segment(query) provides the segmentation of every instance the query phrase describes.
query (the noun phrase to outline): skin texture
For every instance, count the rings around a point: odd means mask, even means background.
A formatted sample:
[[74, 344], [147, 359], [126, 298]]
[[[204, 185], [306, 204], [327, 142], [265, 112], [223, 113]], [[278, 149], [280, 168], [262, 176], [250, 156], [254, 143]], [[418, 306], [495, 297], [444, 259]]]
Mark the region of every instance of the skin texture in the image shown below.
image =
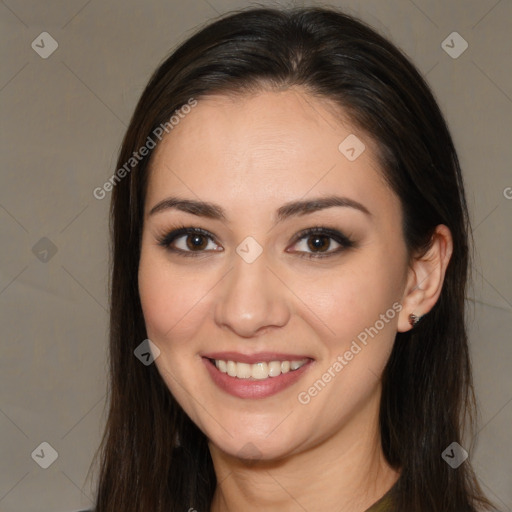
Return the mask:
[[[451, 236], [446, 226], [438, 226], [430, 252], [410, 261], [401, 228], [402, 217], [399, 199], [384, 182], [376, 157], [376, 145], [331, 104], [294, 88], [241, 97], [211, 96], [203, 99], [158, 146], [152, 162], [147, 193], [138, 286], [149, 337], [161, 352], [155, 363], [163, 379], [184, 410], [208, 437], [218, 482], [212, 510], [316, 511], [326, 509], [362, 512], [380, 498], [399, 477], [384, 460], [379, 439], [378, 413], [381, 390], [380, 377], [392, 348], [396, 332], [410, 329], [408, 314], [424, 315], [437, 301], [451, 251]], [[270, 350], [314, 359], [297, 383], [265, 399], [242, 399], [227, 394], [214, 384], [200, 355], [212, 351], [232, 351], [248, 354]], [[348, 350], [358, 335], [378, 321], [395, 303], [402, 309], [385, 324], [335, 376], [306, 405], [298, 400], [299, 393], [307, 391]], [[158, 237], [182, 225], [200, 227], [212, 234], [214, 240], [204, 239], [204, 250], [197, 258], [175, 254], [158, 244]], [[370, 215], [349, 207], [334, 207], [276, 222], [276, 210], [289, 201], [310, 199], [336, 194], [359, 202], [369, 210]], [[337, 253], [338, 242], [325, 240], [328, 258], [300, 258], [316, 252], [308, 243], [315, 236], [295, 242], [294, 236], [305, 228], [323, 226], [339, 230], [356, 244]], [[225, 209], [226, 220], [214, 220], [171, 208], [149, 215], [153, 206], [170, 196], [212, 202]], [[349, 161], [337, 148], [349, 134], [355, 134], [367, 147], [355, 161]], [[250, 235], [264, 250], [254, 262], [248, 263], [235, 252], [238, 245]], [[172, 244], [187, 251], [186, 235]]]

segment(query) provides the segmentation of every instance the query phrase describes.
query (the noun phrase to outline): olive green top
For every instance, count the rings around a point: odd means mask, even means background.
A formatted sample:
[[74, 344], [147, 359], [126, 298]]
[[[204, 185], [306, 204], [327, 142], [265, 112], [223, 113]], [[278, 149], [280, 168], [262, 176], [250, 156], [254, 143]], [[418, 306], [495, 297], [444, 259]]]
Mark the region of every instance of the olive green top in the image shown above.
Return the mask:
[[386, 494], [369, 508], [368, 508], [366, 512], [392, 512], [392, 492], [394, 489], [394, 485]]
[[[392, 500], [391, 495], [394, 488], [393, 486], [386, 494], [369, 508], [365, 512], [392, 512]], [[81, 512], [94, 512], [92, 509], [90, 510], [78, 511]]]

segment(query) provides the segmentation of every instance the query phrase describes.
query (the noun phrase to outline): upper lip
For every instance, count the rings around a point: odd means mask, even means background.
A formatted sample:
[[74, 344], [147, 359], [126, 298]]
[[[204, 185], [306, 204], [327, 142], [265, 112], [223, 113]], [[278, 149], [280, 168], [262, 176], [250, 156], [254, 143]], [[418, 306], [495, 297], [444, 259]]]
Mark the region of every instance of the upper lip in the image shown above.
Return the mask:
[[282, 361], [299, 361], [305, 359], [313, 359], [310, 357], [305, 355], [289, 354], [273, 352], [263, 352], [251, 354], [245, 354], [237, 352], [233, 352], [215, 352], [202, 354], [202, 357], [210, 359], [219, 360], [240, 362], [249, 364], [253, 364], [261, 362]]

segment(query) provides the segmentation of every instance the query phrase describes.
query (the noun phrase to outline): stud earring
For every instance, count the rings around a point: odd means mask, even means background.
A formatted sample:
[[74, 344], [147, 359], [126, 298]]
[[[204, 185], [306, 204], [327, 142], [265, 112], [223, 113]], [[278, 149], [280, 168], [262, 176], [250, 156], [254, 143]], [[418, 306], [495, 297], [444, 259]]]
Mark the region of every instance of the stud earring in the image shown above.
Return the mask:
[[414, 328], [417, 325], [421, 318], [421, 316], [418, 316], [414, 314], [410, 314], [409, 317], [409, 321], [410, 325]]

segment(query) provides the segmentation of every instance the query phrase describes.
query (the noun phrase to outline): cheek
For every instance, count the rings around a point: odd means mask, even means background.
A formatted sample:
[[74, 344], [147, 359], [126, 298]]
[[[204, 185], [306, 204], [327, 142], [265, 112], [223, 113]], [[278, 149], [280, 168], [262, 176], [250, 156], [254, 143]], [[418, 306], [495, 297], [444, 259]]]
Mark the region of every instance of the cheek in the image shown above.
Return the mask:
[[398, 316], [401, 306], [399, 302], [399, 287], [396, 283], [398, 268], [394, 272], [386, 265], [376, 264], [377, 258], [372, 263], [369, 259], [363, 264], [331, 273], [327, 280], [309, 281], [309, 287], [305, 286], [296, 294], [304, 298], [304, 303], [317, 313], [325, 327], [322, 337], [323, 350], [315, 371], [303, 382], [298, 399], [306, 411], [315, 411], [322, 416], [324, 425], [336, 428], [342, 422], [348, 421], [354, 411], [375, 398], [380, 384], [380, 376], [389, 358], [395, 338]]
[[379, 331], [390, 331], [394, 329], [398, 318], [397, 309], [399, 307], [402, 273], [400, 265], [392, 266], [379, 260], [378, 256], [372, 256], [333, 271], [316, 280], [310, 279], [303, 281], [296, 293], [303, 301], [307, 308], [316, 314], [318, 323], [323, 323], [328, 339], [339, 349], [362, 333], [376, 324]]
[[158, 254], [154, 254], [151, 249], [143, 250], [139, 267], [138, 280], [139, 291], [144, 318], [149, 338], [153, 336], [156, 341], [164, 342], [171, 337], [177, 339], [189, 338], [193, 333], [194, 326], [199, 325], [198, 319], [205, 316], [204, 307], [200, 299], [205, 296], [209, 288], [207, 280], [191, 273], [177, 270], [172, 271], [173, 266]]
[[400, 286], [403, 270], [400, 255], [393, 260], [384, 257], [384, 253], [375, 250], [337, 270], [329, 273], [329, 277], [316, 280], [308, 279], [297, 293], [318, 316], [325, 327], [321, 337], [323, 346], [322, 355], [314, 372], [304, 383], [299, 400], [301, 404], [314, 402], [313, 408], [321, 410], [327, 423], [337, 424], [341, 417], [348, 418], [353, 410], [369, 400], [377, 392], [382, 372], [389, 358], [395, 339], [398, 314], [401, 309], [400, 298]]

